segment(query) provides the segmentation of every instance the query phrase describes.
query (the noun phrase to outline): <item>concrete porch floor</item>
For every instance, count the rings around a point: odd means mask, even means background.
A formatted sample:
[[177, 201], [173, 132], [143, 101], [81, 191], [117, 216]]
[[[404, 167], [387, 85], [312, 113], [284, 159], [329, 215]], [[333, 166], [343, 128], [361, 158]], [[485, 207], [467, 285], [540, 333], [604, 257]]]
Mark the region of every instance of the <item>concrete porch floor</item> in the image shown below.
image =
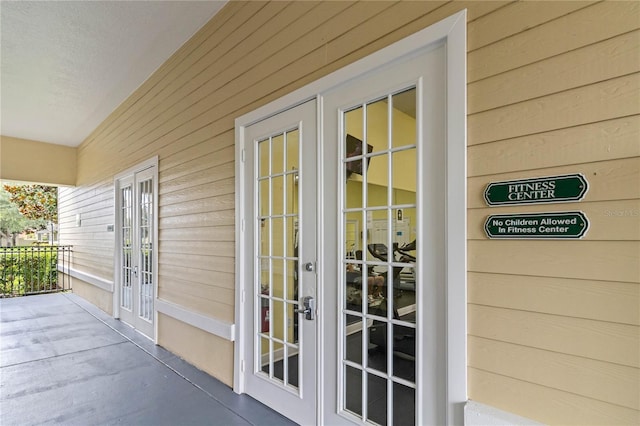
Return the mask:
[[47, 424], [84, 425], [290, 425], [294, 423], [248, 396], [235, 394], [229, 387], [148, 340], [123, 323], [114, 319], [76, 295], [59, 293], [6, 299], [0, 299], [0, 424], [4, 426]]

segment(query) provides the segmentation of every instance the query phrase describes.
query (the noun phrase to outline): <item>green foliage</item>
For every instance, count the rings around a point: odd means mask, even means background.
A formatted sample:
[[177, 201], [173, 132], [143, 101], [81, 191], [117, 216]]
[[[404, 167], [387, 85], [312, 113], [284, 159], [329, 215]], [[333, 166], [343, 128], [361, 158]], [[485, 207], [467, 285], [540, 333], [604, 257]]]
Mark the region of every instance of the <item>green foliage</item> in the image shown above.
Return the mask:
[[56, 290], [58, 279], [57, 266], [58, 256], [56, 250], [48, 250], [44, 251], [27, 247], [21, 247], [8, 250], [0, 250], [0, 296], [10, 296], [23, 295], [27, 293], [33, 293]]
[[4, 189], [10, 194], [9, 200], [17, 206], [20, 213], [28, 219], [37, 220], [43, 220], [49, 222], [57, 223], [57, 188], [43, 185], [4, 185]]
[[44, 229], [46, 226], [46, 221], [42, 220], [35, 220], [29, 219], [22, 215], [16, 205], [10, 201], [10, 193], [4, 190], [4, 188], [0, 188], [0, 233], [9, 236], [28, 230]]

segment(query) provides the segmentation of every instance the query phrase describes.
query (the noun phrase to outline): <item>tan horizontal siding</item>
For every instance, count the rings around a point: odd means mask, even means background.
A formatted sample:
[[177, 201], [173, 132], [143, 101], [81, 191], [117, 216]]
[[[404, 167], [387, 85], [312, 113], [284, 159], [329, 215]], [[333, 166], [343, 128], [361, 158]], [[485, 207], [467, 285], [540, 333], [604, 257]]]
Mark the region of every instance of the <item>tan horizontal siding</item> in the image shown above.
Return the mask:
[[470, 146], [467, 151], [468, 159], [468, 176], [471, 177], [512, 172], [526, 172], [540, 169], [627, 158], [640, 156], [640, 114], [634, 116], [619, 118], [532, 135], [478, 145]]
[[468, 51], [472, 51], [484, 46], [491, 44], [540, 25], [595, 3], [594, 1], [562, 1], [548, 2], [542, 7], [536, 1], [519, 1], [506, 5], [498, 10], [473, 22], [468, 25], [467, 33], [468, 37], [467, 44]]
[[501, 273], [515, 275], [604, 280], [634, 283], [640, 283], [640, 262], [638, 256], [640, 252], [640, 241], [571, 241], [513, 240], [469, 240], [468, 270], [475, 272]]
[[508, 308], [525, 311], [633, 325], [640, 326], [640, 304], [637, 303], [640, 296], [640, 285], [632, 283], [551, 277], [529, 276], [489, 273], [469, 272], [468, 303], [501, 308]]
[[635, 30], [573, 51], [487, 78], [469, 85], [468, 90], [468, 113], [471, 114], [580, 87], [635, 73], [640, 71], [640, 31]]
[[[183, 282], [181, 279], [175, 280], [161, 275], [163, 284], [158, 290], [158, 296], [162, 299], [183, 306], [187, 306], [191, 310], [201, 314], [231, 323], [234, 321], [234, 306], [217, 300], [206, 299], [198, 295], [188, 293], [182, 289]], [[194, 286], [189, 286], [190, 283], [186, 282], [187, 287], [193, 290]], [[203, 289], [208, 286], [202, 286]]]
[[487, 404], [506, 410], [513, 410], [513, 407], [518, 407], [518, 411], [522, 416], [534, 419], [547, 424], [573, 425], [577, 426], [600, 425], [632, 426], [640, 423], [640, 411], [604, 402], [533, 383], [520, 380], [470, 367], [468, 375], [469, 379], [469, 393], [471, 398], [475, 395], [483, 395], [483, 401]]
[[[468, 81], [473, 82], [554, 56], [563, 54], [572, 50], [604, 40], [638, 29], [638, 15], [640, 6], [639, 2], [600, 2], [530, 29], [469, 53], [468, 58]], [[520, 13], [518, 19], [522, 19], [524, 13]]]
[[636, 368], [640, 367], [640, 337], [637, 326], [532, 312], [470, 304], [468, 304], [468, 331], [469, 335], [572, 355]]
[[[640, 369], [596, 360], [487, 339], [470, 336], [469, 341], [470, 367], [492, 372], [526, 382], [533, 383], [620, 406], [637, 410], [640, 409], [640, 396], [637, 384], [640, 380]], [[522, 368], [523, 362], [528, 368]]]
[[214, 242], [208, 241], [194, 240], [192, 241], [172, 241], [171, 244], [165, 244], [160, 246], [160, 252], [171, 253], [178, 253], [187, 255], [192, 254], [199, 254], [206, 253], [214, 256], [229, 257], [233, 258], [235, 251], [235, 242]]
[[163, 194], [160, 199], [159, 204], [162, 208], [177, 204], [183, 203], [192, 200], [196, 200], [209, 197], [223, 196], [234, 192], [235, 179], [231, 177], [215, 181], [215, 184], [205, 183], [195, 185], [185, 189]]
[[468, 116], [468, 129], [470, 137], [469, 144], [477, 144], [523, 136], [633, 115], [640, 114], [640, 75], [636, 73], [587, 86], [569, 90], [475, 114]]

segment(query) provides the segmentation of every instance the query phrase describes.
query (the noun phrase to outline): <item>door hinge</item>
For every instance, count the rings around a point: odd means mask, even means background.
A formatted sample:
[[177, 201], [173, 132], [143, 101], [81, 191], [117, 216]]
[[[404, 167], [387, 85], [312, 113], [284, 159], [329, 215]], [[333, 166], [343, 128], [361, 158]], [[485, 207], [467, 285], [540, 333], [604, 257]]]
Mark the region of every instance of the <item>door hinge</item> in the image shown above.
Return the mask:
[[245, 303], [245, 296], [246, 292], [247, 291], [243, 290], [241, 292], [241, 303]]
[[241, 162], [245, 163], [245, 150], [243, 147], [241, 150]]
[[242, 360], [240, 362], [240, 372], [243, 373], [245, 372], [245, 362], [246, 361]]
[[244, 232], [245, 230], [245, 221], [244, 217], [241, 221], [241, 232]]

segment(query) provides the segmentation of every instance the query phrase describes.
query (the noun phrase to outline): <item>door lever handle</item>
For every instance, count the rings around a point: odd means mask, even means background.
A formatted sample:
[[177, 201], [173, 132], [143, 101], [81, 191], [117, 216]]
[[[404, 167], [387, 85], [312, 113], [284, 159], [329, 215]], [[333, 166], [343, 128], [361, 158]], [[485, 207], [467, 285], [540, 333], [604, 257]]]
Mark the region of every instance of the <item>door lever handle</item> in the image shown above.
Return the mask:
[[305, 314], [305, 320], [314, 320], [315, 316], [315, 299], [311, 296], [305, 296], [302, 301], [303, 308], [294, 310], [295, 312], [301, 314]]

